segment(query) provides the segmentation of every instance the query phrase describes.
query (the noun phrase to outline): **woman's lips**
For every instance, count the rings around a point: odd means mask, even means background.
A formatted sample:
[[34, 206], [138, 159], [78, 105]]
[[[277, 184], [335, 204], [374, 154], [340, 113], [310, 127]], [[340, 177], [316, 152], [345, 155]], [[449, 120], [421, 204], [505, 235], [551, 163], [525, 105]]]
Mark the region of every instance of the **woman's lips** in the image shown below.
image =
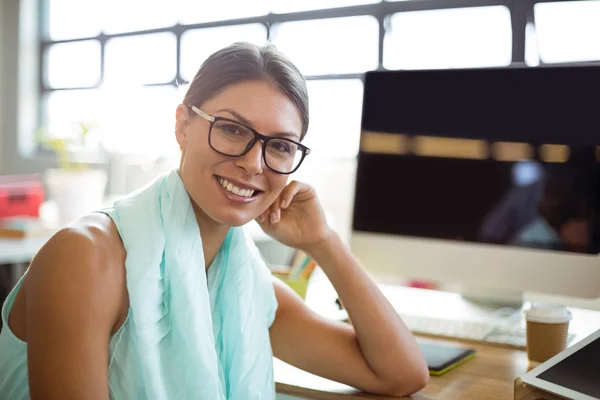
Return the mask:
[[252, 195], [247, 197], [238, 195], [230, 191], [223, 187], [223, 186], [219, 181], [219, 177], [215, 175], [215, 182], [219, 189], [222, 194], [229, 200], [239, 204], [248, 204], [256, 201], [259, 196], [264, 192], [261, 191], [255, 191]]

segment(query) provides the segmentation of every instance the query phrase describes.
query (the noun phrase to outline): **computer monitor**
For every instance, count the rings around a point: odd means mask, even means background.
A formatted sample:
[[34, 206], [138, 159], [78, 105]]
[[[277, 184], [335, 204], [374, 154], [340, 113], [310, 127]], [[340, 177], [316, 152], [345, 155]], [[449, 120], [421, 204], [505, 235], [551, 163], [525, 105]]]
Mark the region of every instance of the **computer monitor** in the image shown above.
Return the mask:
[[382, 71], [368, 72], [365, 77], [361, 140], [357, 167], [352, 232], [349, 245], [365, 267], [379, 282], [410, 278], [426, 279], [444, 284], [455, 283], [472, 288], [544, 293], [590, 299], [600, 297], [600, 212], [598, 191], [600, 184], [600, 66], [564, 67], [520, 67], [458, 70]]

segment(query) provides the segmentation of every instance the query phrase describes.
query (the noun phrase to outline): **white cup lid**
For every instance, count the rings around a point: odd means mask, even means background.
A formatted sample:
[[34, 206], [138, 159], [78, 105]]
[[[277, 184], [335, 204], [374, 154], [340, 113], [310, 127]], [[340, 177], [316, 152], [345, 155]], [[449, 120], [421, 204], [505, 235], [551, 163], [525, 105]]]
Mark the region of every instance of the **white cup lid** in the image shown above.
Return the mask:
[[568, 322], [572, 319], [572, 315], [568, 308], [564, 306], [542, 303], [533, 303], [530, 308], [524, 311], [525, 319], [530, 322], [547, 323], [564, 323]]

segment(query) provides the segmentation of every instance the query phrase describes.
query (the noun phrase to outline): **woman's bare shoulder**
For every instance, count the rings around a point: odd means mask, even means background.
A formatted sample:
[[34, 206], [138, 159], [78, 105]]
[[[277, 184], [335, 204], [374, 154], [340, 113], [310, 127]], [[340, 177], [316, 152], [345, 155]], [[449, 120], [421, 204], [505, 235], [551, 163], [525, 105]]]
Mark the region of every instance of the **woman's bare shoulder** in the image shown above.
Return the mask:
[[36, 255], [31, 263], [24, 285], [27, 291], [30, 282], [38, 275], [45, 276], [49, 274], [56, 275], [68, 275], [72, 277], [72, 281], [79, 280], [82, 288], [94, 281], [95, 286], [87, 289], [96, 290], [120, 291], [125, 285], [125, 261], [126, 253], [114, 222], [108, 215], [101, 213], [93, 213], [80, 218], [64, 228], [60, 230], [49, 239]]
[[105, 214], [95, 213], [83, 217], [55, 233], [42, 247], [33, 259], [28, 269], [26, 277], [15, 301], [11, 319], [17, 325], [15, 331], [27, 332], [26, 322], [32, 317], [31, 313], [47, 312], [45, 299], [52, 298], [54, 306], [51, 310], [59, 313], [70, 308], [70, 304], [74, 301], [80, 304], [82, 308], [103, 316], [96, 322], [113, 331], [124, 321], [128, 308], [128, 299], [126, 287], [125, 262], [125, 251], [115, 226], [111, 218]]
[[[33, 260], [31, 267], [34, 268], [43, 261], [56, 264], [57, 259], [63, 260], [68, 259], [67, 263], [59, 263], [63, 265], [78, 264], [82, 262], [92, 268], [101, 270], [110, 269], [121, 269], [119, 265], [125, 262], [125, 251], [115, 224], [108, 215], [101, 213], [93, 213], [80, 218], [66, 227], [61, 229], [50, 238], [40, 250]], [[77, 269], [76, 265], [71, 266]]]

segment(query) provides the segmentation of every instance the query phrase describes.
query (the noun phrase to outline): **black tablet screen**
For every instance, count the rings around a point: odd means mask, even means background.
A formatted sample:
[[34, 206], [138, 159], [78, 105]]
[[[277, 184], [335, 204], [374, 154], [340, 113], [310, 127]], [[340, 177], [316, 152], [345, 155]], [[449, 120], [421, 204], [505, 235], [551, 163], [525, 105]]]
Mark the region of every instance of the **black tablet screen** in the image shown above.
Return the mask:
[[597, 339], [585, 346], [547, 370], [538, 375], [539, 379], [552, 383], [595, 398], [600, 398], [600, 368], [598, 365], [600, 361], [600, 339]]

